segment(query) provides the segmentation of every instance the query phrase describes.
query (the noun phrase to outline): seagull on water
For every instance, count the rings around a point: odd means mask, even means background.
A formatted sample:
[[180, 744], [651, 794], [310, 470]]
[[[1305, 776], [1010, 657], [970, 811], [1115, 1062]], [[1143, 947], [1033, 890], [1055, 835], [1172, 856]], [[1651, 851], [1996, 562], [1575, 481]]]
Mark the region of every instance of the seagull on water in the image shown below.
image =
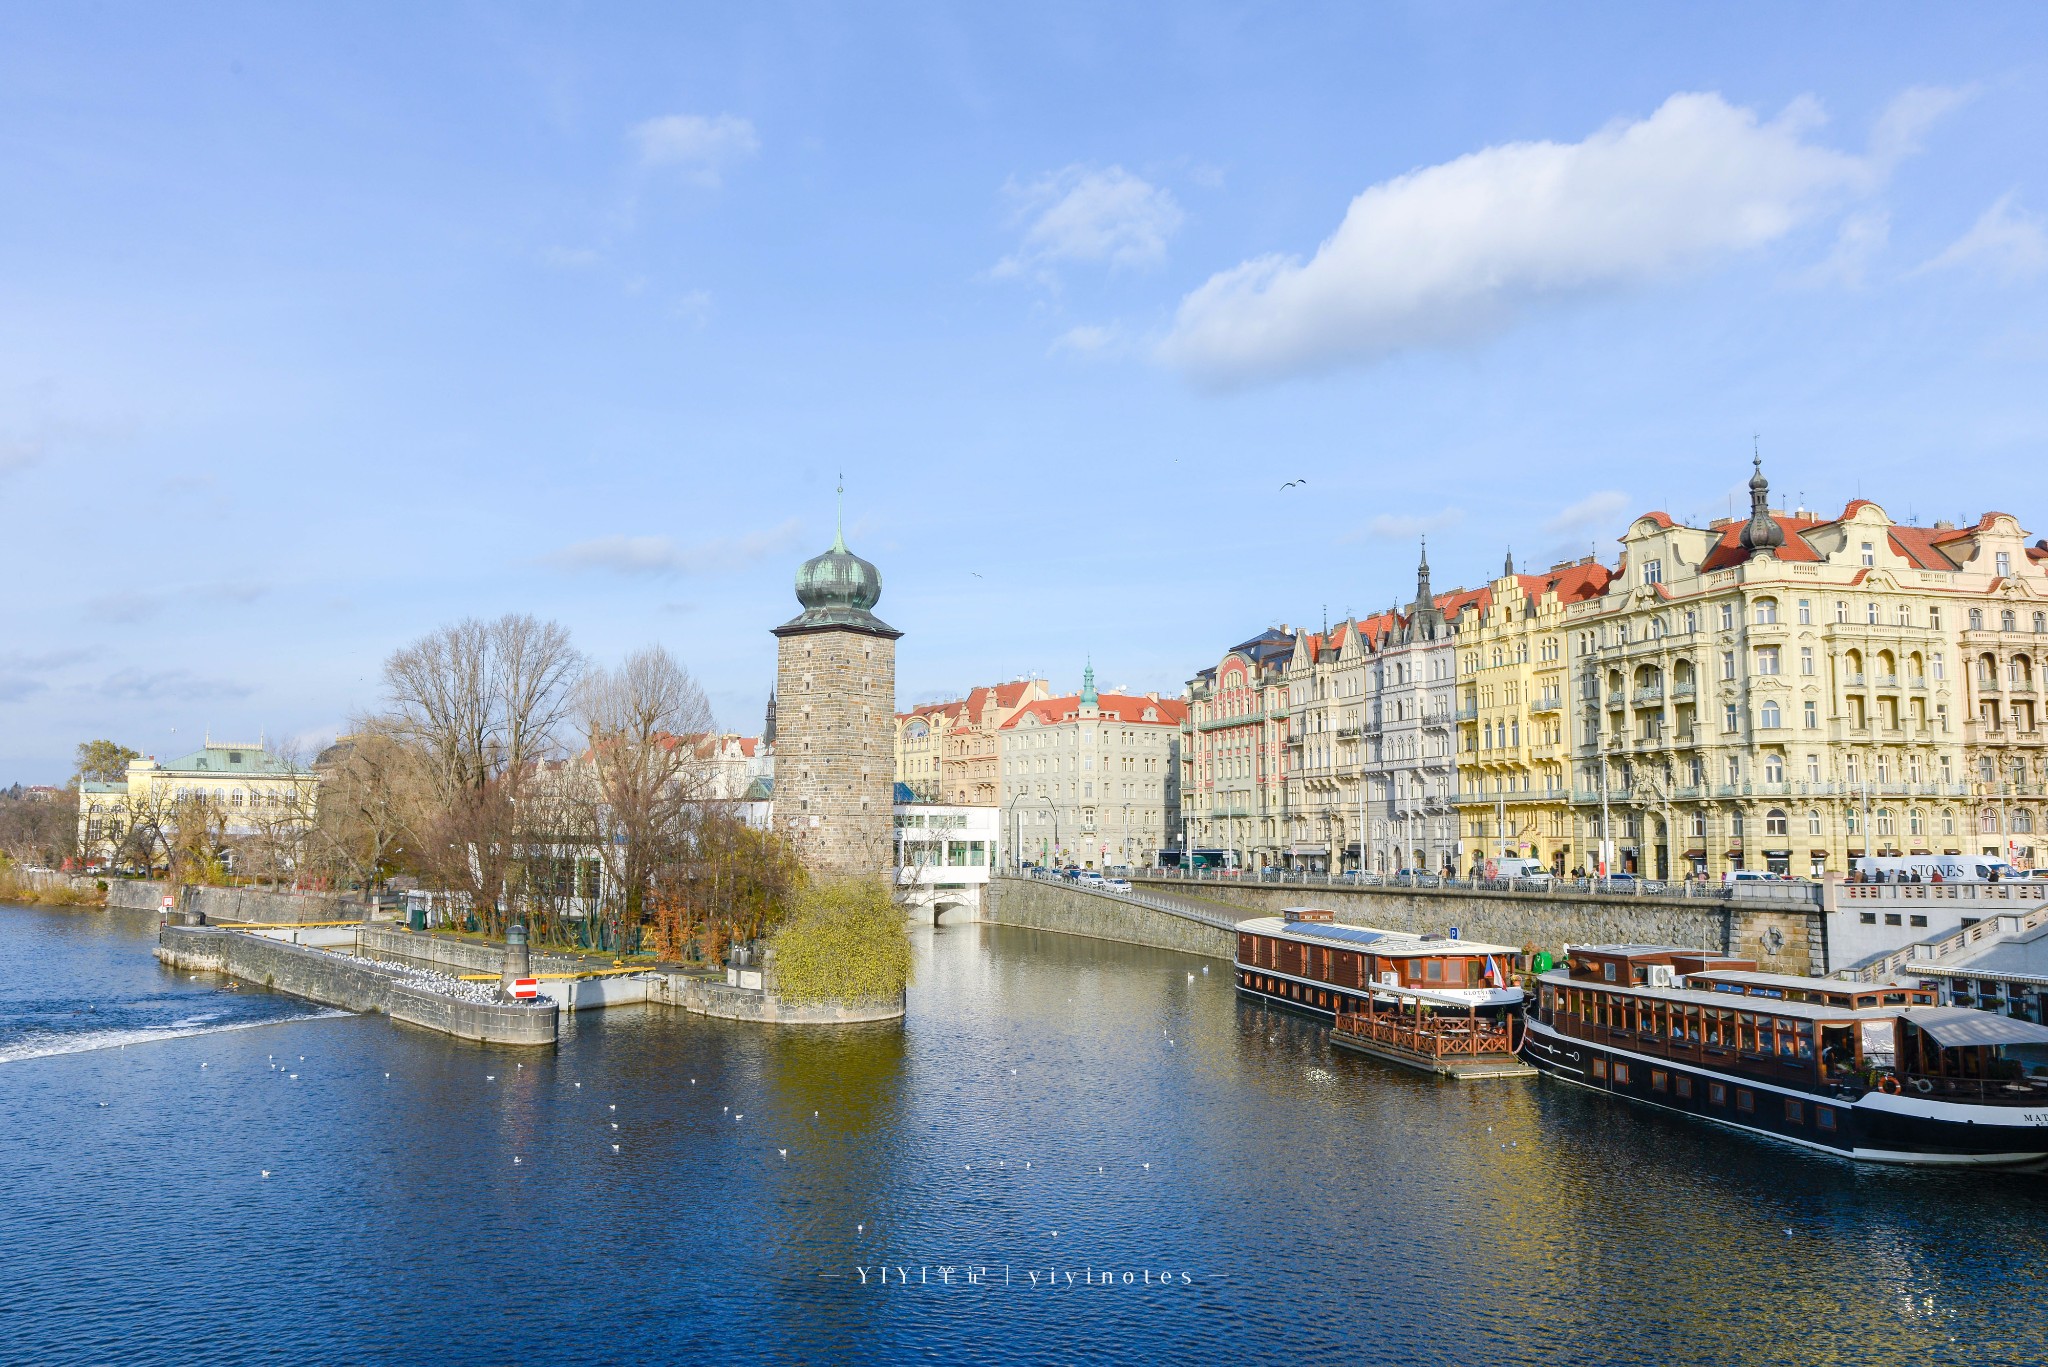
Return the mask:
[[619, 1127], [617, 1121], [612, 1121], [610, 1127], [616, 1131]]
[[487, 1075], [486, 1080], [488, 1082], [495, 1080], [495, 1075]]
[[614, 1111], [616, 1110], [616, 1105], [616, 1103], [609, 1104], [608, 1109]]
[[786, 1161], [788, 1156], [788, 1150], [785, 1148], [780, 1148], [778, 1151], [781, 1157]]
[[271, 1176], [271, 1170], [260, 1170], [260, 1174], [262, 1178], [266, 1179]]
[[579, 1082], [574, 1083], [575, 1088], [580, 1089], [582, 1084]]
[[519, 1156], [515, 1156], [513, 1162], [514, 1160], [515, 1165], [519, 1164], [523, 1161]]
[[620, 1145], [616, 1143], [612, 1144], [612, 1148], [615, 1153], [620, 1152]]
[[1144, 1170], [1149, 1171], [1150, 1169], [1150, 1164], [1146, 1162], [1143, 1166]]

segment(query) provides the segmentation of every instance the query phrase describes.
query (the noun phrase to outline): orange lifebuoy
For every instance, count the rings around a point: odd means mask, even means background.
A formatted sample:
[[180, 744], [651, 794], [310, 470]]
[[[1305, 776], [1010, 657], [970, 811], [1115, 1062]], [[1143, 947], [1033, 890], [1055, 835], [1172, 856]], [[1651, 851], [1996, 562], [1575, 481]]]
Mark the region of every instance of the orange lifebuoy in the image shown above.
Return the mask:
[[1886, 1094], [1898, 1095], [1901, 1090], [1900, 1084], [1896, 1076], [1888, 1074], [1880, 1078], [1879, 1089]]

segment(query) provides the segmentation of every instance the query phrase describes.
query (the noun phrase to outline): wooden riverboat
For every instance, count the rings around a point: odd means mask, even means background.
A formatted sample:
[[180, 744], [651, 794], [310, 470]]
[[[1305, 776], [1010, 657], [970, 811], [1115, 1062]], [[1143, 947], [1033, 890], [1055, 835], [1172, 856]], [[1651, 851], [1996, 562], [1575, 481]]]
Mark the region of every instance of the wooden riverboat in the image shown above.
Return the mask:
[[1576, 1085], [1807, 1147], [1869, 1161], [1911, 1164], [2022, 1164], [2048, 1157], [2048, 1077], [2029, 1074], [2008, 1048], [2048, 1044], [2048, 1027], [1972, 1009], [1938, 1006], [1930, 989], [1760, 973], [1750, 961], [1669, 946], [1573, 946], [1564, 965], [1536, 979], [1536, 996], [1522, 1032], [1522, 1057], [1544, 1073]]
[[1318, 908], [1290, 908], [1280, 916], [1239, 922], [1235, 976], [1240, 992], [1332, 1021], [1332, 1043], [1427, 1071], [1466, 1077], [1512, 1075], [1530, 1071], [1516, 1056], [1517, 1015], [1525, 993], [1514, 983], [1520, 952], [1508, 946], [1335, 923], [1332, 913]]

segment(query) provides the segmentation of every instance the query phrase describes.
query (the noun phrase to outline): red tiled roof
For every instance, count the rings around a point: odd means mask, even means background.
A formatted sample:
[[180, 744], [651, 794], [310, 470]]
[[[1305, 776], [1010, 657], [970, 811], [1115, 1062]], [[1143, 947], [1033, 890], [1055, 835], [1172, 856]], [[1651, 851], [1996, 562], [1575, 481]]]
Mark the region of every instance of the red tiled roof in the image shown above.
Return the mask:
[[[1548, 593], [1556, 592], [1561, 603], [1573, 603], [1600, 596], [1614, 577], [1613, 571], [1596, 561], [1556, 567], [1544, 573], [1517, 575], [1524, 596], [1539, 603]], [[1669, 518], [1664, 518], [1664, 525], [1669, 525]], [[1662, 513], [1649, 516], [1663, 518]]]
[[[1103, 718], [1130, 723], [1178, 726], [1186, 717], [1186, 704], [1180, 700], [1102, 693], [1098, 697], [1098, 709]], [[1042, 723], [1052, 724], [1076, 718], [1080, 709], [1079, 695], [1037, 700], [1027, 704], [1002, 725], [1004, 730], [1014, 727], [1027, 715], [1035, 717]], [[1156, 720], [1146, 722], [1143, 715], [1147, 707], [1156, 711]]]
[[1948, 571], [1959, 568], [1958, 564], [1939, 549], [1939, 543], [1953, 538], [1947, 533], [1915, 527], [1895, 526], [1890, 529], [1889, 539], [1894, 551], [1919, 569]]
[[[1772, 513], [1771, 517], [1783, 534], [1783, 544], [1777, 548], [1776, 557], [1784, 562], [1818, 563], [1822, 558], [1804, 538], [1804, 532], [1829, 524], [1817, 520]], [[1741, 544], [1740, 538], [1748, 519], [1732, 519], [1720, 523], [1721, 538], [1702, 560], [1700, 568], [1705, 572], [1725, 568], [1745, 562], [1751, 553]]]

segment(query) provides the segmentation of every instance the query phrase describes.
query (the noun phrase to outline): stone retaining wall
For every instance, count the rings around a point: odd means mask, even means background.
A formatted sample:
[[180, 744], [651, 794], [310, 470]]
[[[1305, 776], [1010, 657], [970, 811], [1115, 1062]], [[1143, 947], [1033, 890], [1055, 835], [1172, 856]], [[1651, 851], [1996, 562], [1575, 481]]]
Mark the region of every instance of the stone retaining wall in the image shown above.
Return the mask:
[[1234, 958], [1235, 940], [1231, 932], [1157, 910], [1120, 901], [1046, 879], [998, 878], [991, 883], [985, 919], [993, 922], [1178, 951], [1226, 960]]
[[406, 984], [397, 974], [321, 951], [242, 932], [208, 926], [165, 925], [160, 931], [157, 957], [177, 968], [218, 971], [286, 994], [351, 1011], [383, 1013], [400, 1020], [480, 1042], [525, 1045], [554, 1044], [559, 1014], [555, 1006], [528, 1007], [464, 1002]]
[[840, 1025], [900, 1020], [905, 1014], [905, 1001], [902, 995], [891, 1001], [794, 1005], [757, 990], [732, 987], [715, 978], [677, 973], [662, 973], [649, 978], [648, 999], [716, 1018], [786, 1025]]
[[148, 880], [112, 878], [108, 880], [107, 907], [157, 911], [169, 889], [166, 883]]
[[1138, 879], [1136, 886], [1146, 891], [1194, 898], [1242, 908], [1256, 915], [1274, 915], [1288, 906], [1314, 905], [1333, 909], [1341, 921], [1409, 932], [1443, 932], [1456, 925], [1464, 938], [1518, 946], [1532, 944], [1556, 952], [1565, 944], [1614, 943], [1666, 944], [1713, 950], [1755, 959], [1765, 971], [1805, 974], [1826, 971], [1825, 935], [1819, 909], [1807, 902], [1630, 897], [1420, 888], [1337, 888]]
[[[1803, 974], [1825, 971], [1824, 936], [1816, 908], [1713, 900], [1643, 899], [1422, 889], [1343, 889], [1140, 880], [1142, 891], [1198, 900], [1243, 917], [1275, 915], [1288, 906], [1313, 905], [1331, 908], [1340, 921], [1414, 933], [1443, 932], [1456, 925], [1462, 937], [1518, 947], [1531, 944], [1556, 952], [1566, 944], [1631, 942], [1695, 947], [1754, 958], [1764, 970]], [[1050, 880], [1001, 878], [991, 887], [990, 921], [1228, 958], [1235, 952], [1231, 934], [1162, 911], [1124, 902]]]
[[[364, 925], [357, 930], [358, 952], [371, 957], [396, 957], [457, 976], [468, 973], [501, 973], [505, 951], [502, 943], [466, 940], [429, 933], [414, 932], [401, 925]], [[529, 953], [529, 973], [569, 973], [587, 971], [591, 963], [572, 957], [535, 951]]]

